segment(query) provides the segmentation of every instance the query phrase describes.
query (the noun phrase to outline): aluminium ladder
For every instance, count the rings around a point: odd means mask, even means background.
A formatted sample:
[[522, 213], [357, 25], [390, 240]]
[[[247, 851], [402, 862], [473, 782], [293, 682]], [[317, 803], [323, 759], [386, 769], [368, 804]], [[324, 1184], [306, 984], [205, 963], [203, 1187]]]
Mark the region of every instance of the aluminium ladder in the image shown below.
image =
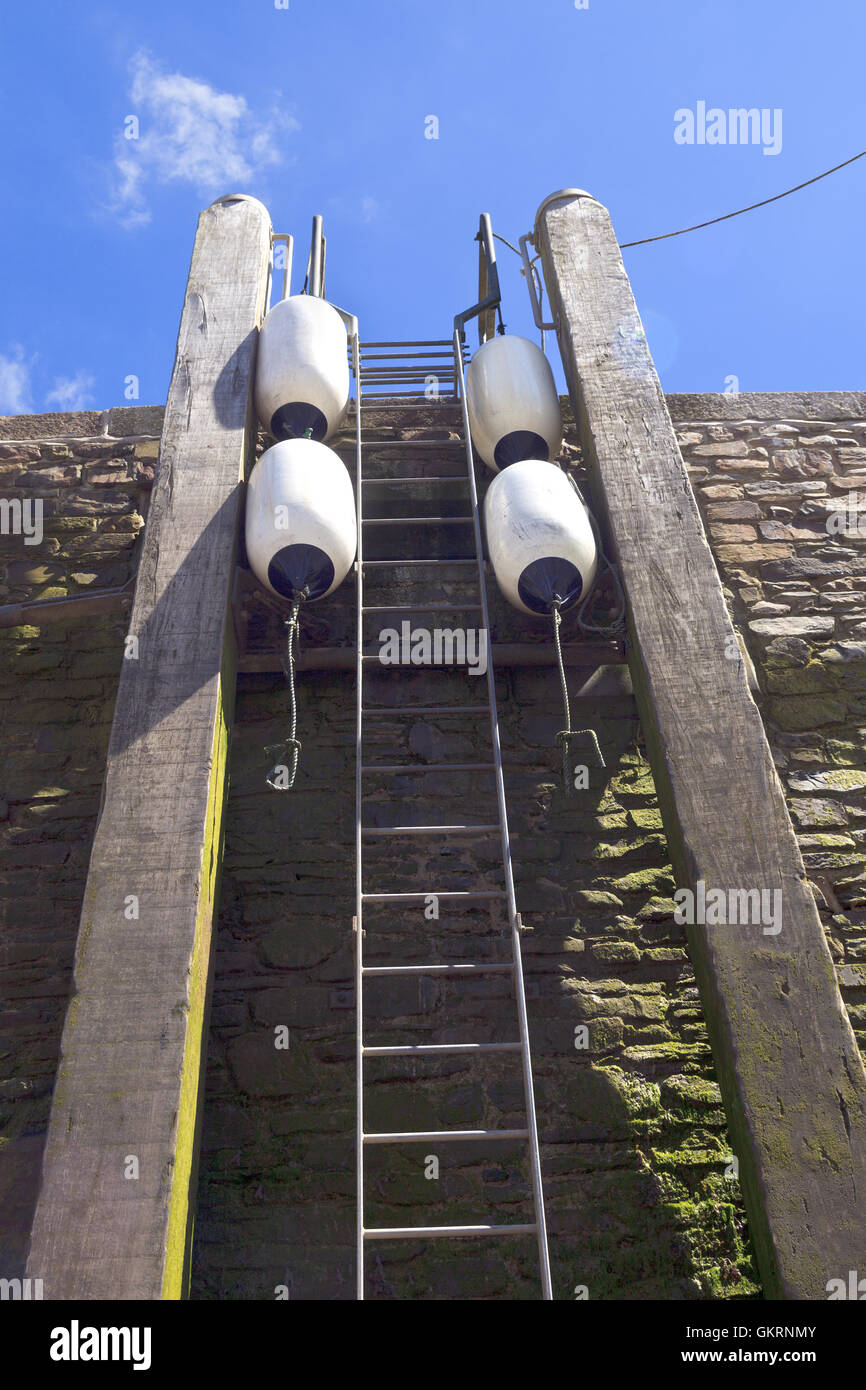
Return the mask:
[[[364, 650], [364, 617], [370, 613], [473, 611], [481, 615], [483, 632], [490, 633], [481, 532], [464, 379], [464, 345], [457, 327], [452, 341], [360, 344], [356, 333], [351, 342], [351, 359], [356, 386], [355, 437], [358, 538], [357, 565], [357, 615], [355, 991], [356, 1027], [357, 1299], [365, 1298], [365, 1246], [369, 1241], [536, 1234], [542, 1299], [549, 1300], [552, 1296], [520, 941], [521, 925], [515, 898], [492, 662], [488, 641], [487, 704], [364, 706], [364, 669], [379, 657]], [[499, 898], [506, 904], [511, 950], [511, 963], [364, 965], [364, 908], [366, 903], [423, 901], [430, 895], [419, 892], [368, 891], [363, 874], [363, 847], [367, 837], [495, 835], [501, 842], [503, 887], [495, 891], [440, 891], [438, 898], [461, 901]], [[529, 1146], [534, 1222], [458, 1226], [366, 1227], [364, 1195], [365, 1150], [367, 1145], [468, 1141], [522, 1140]], [[425, 382], [443, 372], [446, 362], [462, 404], [463, 428], [471, 516], [364, 518], [364, 488], [377, 481], [364, 475], [363, 410], [431, 409], [431, 401], [418, 401]], [[526, 1125], [517, 1129], [414, 1131], [388, 1133], [366, 1132], [364, 1121], [365, 1061], [377, 1057], [435, 1057], [506, 1052], [521, 1055]], [[367, 1046], [364, 1035], [363, 983], [368, 977], [433, 976], [470, 979], [484, 973], [511, 975], [517, 1014], [517, 1040], [504, 1043], [461, 1043], [376, 1047]], [[374, 827], [363, 823], [364, 779], [367, 773], [476, 771], [494, 774], [498, 815], [496, 823]], [[488, 714], [494, 759], [489, 763], [366, 764], [364, 746], [365, 717], [433, 714]], [[478, 603], [441, 601], [367, 606], [364, 600], [364, 565], [386, 568], [398, 564], [425, 567], [468, 565], [476, 569]], [[475, 554], [462, 560], [429, 558], [364, 560], [364, 531], [369, 525], [437, 525], [471, 521]], [[413, 483], [442, 481], [430, 477], [386, 479], [408, 489]], [[417, 441], [392, 441], [388, 448], [417, 447]], [[367, 394], [367, 384], [387, 389]]]

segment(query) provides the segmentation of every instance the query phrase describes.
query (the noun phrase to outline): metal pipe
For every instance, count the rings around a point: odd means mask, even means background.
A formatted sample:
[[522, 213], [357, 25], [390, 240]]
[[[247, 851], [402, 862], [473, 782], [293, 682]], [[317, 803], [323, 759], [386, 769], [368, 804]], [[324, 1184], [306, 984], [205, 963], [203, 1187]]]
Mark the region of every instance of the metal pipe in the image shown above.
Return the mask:
[[324, 287], [324, 252], [323, 219], [321, 215], [314, 215], [312, 223], [312, 233], [309, 266], [309, 275], [308, 294], [318, 297], [323, 297]]
[[[501, 302], [501, 296], [490, 214], [482, 213], [476, 238], [479, 243], [479, 301], [474, 305], [453, 319], [455, 339], [458, 345], [454, 352], [460, 357], [460, 377], [463, 377], [463, 341], [466, 322], [479, 315], [479, 344], [483, 344], [492, 333], [494, 312]], [[454, 394], [458, 398], [458, 367], [455, 355]]]
[[[490, 646], [490, 657], [497, 667], [546, 667], [556, 665], [555, 653], [549, 644], [523, 643], [497, 643]], [[627, 659], [620, 644], [599, 642], [570, 643], [562, 648], [565, 665], [572, 667], [589, 667], [626, 665]], [[298, 663], [298, 671], [328, 670], [335, 671], [356, 669], [358, 653], [354, 647], [309, 647], [301, 651]], [[248, 653], [239, 659], [238, 670], [242, 673], [283, 673], [278, 653], [269, 651], [260, 653]], [[375, 658], [377, 653], [361, 649], [365, 658]], [[406, 611], [415, 611], [408, 604]], [[449, 606], [443, 603], [443, 610]]]
[[291, 234], [274, 234], [272, 236], [272, 246], [279, 242], [283, 242], [286, 248], [283, 272], [283, 279], [281, 295], [281, 301], [289, 296], [293, 258], [293, 243], [294, 239]]
[[95, 593], [45, 600], [35, 600], [0, 606], [0, 628], [10, 628], [30, 623], [40, 626], [66, 618], [85, 617], [111, 612], [126, 600], [133, 600], [135, 581], [131, 579], [123, 588], [104, 590]]

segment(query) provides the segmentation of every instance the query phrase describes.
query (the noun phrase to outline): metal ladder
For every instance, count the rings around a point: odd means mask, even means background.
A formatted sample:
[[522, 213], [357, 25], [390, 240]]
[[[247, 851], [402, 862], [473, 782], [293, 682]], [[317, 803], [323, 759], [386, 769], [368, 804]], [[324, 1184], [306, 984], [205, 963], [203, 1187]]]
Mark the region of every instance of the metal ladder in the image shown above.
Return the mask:
[[[364, 649], [364, 616], [370, 613], [472, 612], [480, 614], [483, 631], [490, 632], [480, 523], [464, 379], [464, 343], [461, 323], [456, 319], [453, 341], [360, 344], [355, 332], [350, 349], [356, 388], [355, 450], [358, 536], [357, 577], [356, 844], [355, 973], [356, 1032], [357, 1300], [365, 1298], [365, 1249], [368, 1241], [536, 1234], [542, 1299], [550, 1300], [552, 1295], [520, 940], [521, 925], [515, 898], [493, 671], [488, 638], [487, 703], [428, 706], [364, 706], [364, 670], [379, 658]], [[370, 890], [363, 881], [363, 846], [368, 837], [480, 835], [500, 835], [503, 887], [494, 891], [442, 891], [436, 896], [449, 900], [501, 899], [506, 906], [511, 948], [511, 963], [364, 965], [364, 909], [366, 903], [425, 901], [429, 893]], [[430, 410], [434, 402], [419, 400], [419, 390], [446, 360], [454, 374], [455, 394], [449, 402], [461, 402], [471, 516], [458, 519], [471, 524], [475, 555], [461, 560], [432, 558], [364, 560], [364, 536], [370, 525], [452, 524], [458, 517], [364, 518], [364, 490], [375, 481], [364, 473], [363, 411]], [[369, 1144], [525, 1140], [529, 1148], [534, 1222], [501, 1225], [365, 1227], [364, 1154]], [[365, 1062], [374, 1057], [467, 1055], [516, 1052], [521, 1055], [526, 1125], [517, 1129], [415, 1131], [387, 1133], [366, 1132], [364, 1120]], [[473, 978], [483, 973], [511, 974], [517, 1013], [517, 1040], [503, 1043], [460, 1043], [375, 1047], [365, 1044], [363, 986], [369, 977], [436, 976]], [[485, 770], [494, 774], [499, 817], [493, 824], [368, 827], [363, 822], [364, 778], [370, 770], [378, 774]], [[366, 764], [364, 743], [365, 719], [372, 716], [456, 714], [489, 716], [493, 755], [490, 763]], [[397, 564], [431, 568], [473, 565], [477, 576], [478, 602], [447, 601], [366, 606], [364, 599], [364, 567], [385, 567]], [[433, 478], [387, 480], [408, 490], [414, 483], [443, 481]], [[418, 448], [418, 441], [391, 441], [389, 448]], [[387, 389], [366, 395], [366, 383]]]

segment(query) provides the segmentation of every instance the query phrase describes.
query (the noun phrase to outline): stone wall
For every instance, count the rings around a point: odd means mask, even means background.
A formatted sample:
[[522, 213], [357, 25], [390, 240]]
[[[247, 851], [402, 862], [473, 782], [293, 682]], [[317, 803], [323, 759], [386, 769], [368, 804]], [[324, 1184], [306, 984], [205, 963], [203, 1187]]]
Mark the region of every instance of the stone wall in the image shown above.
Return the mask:
[[[556, 1297], [625, 1298], [751, 1298], [759, 1292], [684, 933], [671, 919], [672, 876], [625, 667], [569, 670], [574, 725], [596, 728], [607, 763], [573, 799], [562, 795], [555, 735], [563, 723], [554, 668], [502, 669], [497, 682], [526, 976]], [[233, 745], [225, 868], [212, 1011], [192, 1289], [193, 1298], [353, 1298], [354, 1001], [352, 995], [354, 676], [312, 671], [299, 680], [302, 757], [296, 790], [281, 795], [266, 789], [267, 751], [285, 733], [286, 693], [279, 676], [240, 676]], [[827, 533], [826, 517], [866, 479], [866, 401], [838, 396], [668, 398], [738, 628], [744, 632], [758, 671], [759, 700], [858, 1037], [865, 1021], [866, 651], [862, 536]], [[0, 1274], [21, 1273], [125, 628], [118, 616], [2, 631], [4, 736], [0, 1087]], [[161, 419], [158, 409], [0, 422], [3, 497], [43, 498], [45, 538], [39, 547], [3, 535], [4, 603], [118, 585], [134, 570]], [[367, 1220], [381, 1225], [528, 1219], [527, 1176], [519, 1145], [372, 1150]], [[370, 1062], [370, 1124], [383, 1128], [521, 1124], [517, 1059]], [[532, 1239], [476, 1243], [382, 1244], [370, 1250], [369, 1296], [404, 1298], [537, 1296]], [[366, 1014], [374, 1043], [513, 1038], [513, 1005], [503, 976], [461, 982], [370, 982]], [[373, 960], [494, 959], [503, 949], [500, 914], [488, 907], [445, 911], [433, 922], [413, 907], [369, 912], [365, 950]], [[497, 885], [498, 855], [492, 842], [455, 842], [378, 851], [379, 885], [411, 890]], [[437, 773], [370, 778], [370, 818], [433, 821], [441, 809], [482, 819], [491, 802], [478, 773], [459, 782]], [[442, 719], [377, 719], [372, 762], [478, 761], [489, 748], [481, 725]], [[420, 436], [421, 448], [401, 452], [399, 472], [461, 473], [453, 417], [437, 414], [393, 433]], [[472, 679], [439, 671], [376, 675], [380, 703], [461, 701]], [[350, 583], [305, 618], [304, 644], [352, 645], [354, 592]], [[547, 640], [495, 598], [494, 639]], [[458, 483], [419, 495], [436, 514], [461, 509]], [[271, 615], [254, 614], [250, 632], [265, 650], [278, 633]], [[397, 467], [386, 447], [369, 459], [379, 473]], [[563, 459], [580, 474], [579, 450], [570, 432]], [[439, 1178], [424, 1177], [430, 1153], [440, 1157]], [[288, 1028], [289, 1048], [273, 1046], [279, 1026]]]
[[[525, 927], [524, 956], [554, 1287], [558, 1298], [655, 1298], [750, 1297], [757, 1291], [740, 1196], [684, 934], [672, 919], [672, 876], [625, 666], [569, 671], [574, 726], [595, 728], [608, 766], [597, 770], [587, 742], [590, 789], [565, 797], [555, 736], [564, 723], [556, 668], [502, 670], [497, 683], [518, 902]], [[279, 795], [265, 787], [266, 752], [285, 732], [287, 702], [282, 680], [240, 678], [207, 1085], [192, 1288], [194, 1298], [354, 1298], [354, 1047], [353, 948], [354, 676], [316, 672], [300, 678], [301, 765], [295, 790]], [[491, 1144], [378, 1146], [368, 1151], [367, 1226], [532, 1221], [524, 1145]], [[378, 1060], [367, 1063], [367, 1129], [512, 1128], [524, 1122], [518, 1057]], [[393, 1298], [531, 1298], [539, 1296], [533, 1237], [497, 1241], [377, 1242], [369, 1247], [367, 1296]], [[365, 992], [365, 1034], [371, 1044], [511, 1040], [517, 1035], [510, 983], [493, 976], [469, 980], [371, 980]], [[366, 908], [365, 958], [372, 963], [507, 959], [501, 907], [449, 908], [443, 898], [438, 920], [427, 920], [421, 904]], [[464, 465], [456, 411], [441, 406], [427, 416], [375, 421], [367, 434], [365, 474], [454, 475], [455, 482], [411, 490], [412, 514], [465, 514]], [[384, 841], [365, 853], [365, 889], [401, 892], [498, 888], [503, 880], [494, 840]], [[364, 814], [370, 825], [495, 820], [491, 777], [446, 773], [369, 776]], [[491, 757], [488, 731], [470, 717], [393, 717], [368, 720], [370, 763], [477, 762]], [[377, 670], [366, 679], [370, 704], [462, 704], [486, 699], [466, 674]], [[451, 528], [395, 534], [368, 529], [364, 555], [467, 554]], [[390, 587], [368, 570], [367, 603], [398, 602], [444, 592], [439, 571], [398, 570]], [[492, 640], [550, 642], [547, 624], [523, 619], [492, 593]], [[351, 645], [354, 592], [348, 581], [335, 598], [309, 612], [338, 641]], [[387, 491], [368, 500], [370, 516], [406, 513], [406, 494], [388, 503]], [[562, 458], [581, 477], [579, 450], [571, 434]], [[444, 570], [446, 599], [473, 596]], [[572, 614], [563, 624], [566, 643], [579, 637]], [[278, 1029], [288, 1030], [289, 1048], [275, 1048]]]
[[866, 1045], [866, 615], [866, 413], [856, 398], [847, 411], [822, 416], [802, 410], [802, 401], [778, 402], [774, 420], [748, 419], [751, 403], [746, 397], [738, 415], [732, 402], [730, 418], [711, 422], [677, 413], [678, 437], [722, 577], [734, 623], [744, 633], [761, 685], [757, 698], [837, 968], [840, 985], [861, 1049]]
[[[8, 1278], [22, 1274], [40, 1167], [92, 837], [95, 826], [125, 632], [123, 612], [111, 615], [0, 629], [0, 713], [3, 756], [0, 783], [0, 1223], [0, 1274]], [[6, 528], [0, 538], [0, 604], [64, 597], [123, 585], [134, 573], [156, 458], [161, 413], [129, 410], [62, 417], [20, 417], [0, 422], [0, 499], [42, 502], [42, 539], [32, 545]]]

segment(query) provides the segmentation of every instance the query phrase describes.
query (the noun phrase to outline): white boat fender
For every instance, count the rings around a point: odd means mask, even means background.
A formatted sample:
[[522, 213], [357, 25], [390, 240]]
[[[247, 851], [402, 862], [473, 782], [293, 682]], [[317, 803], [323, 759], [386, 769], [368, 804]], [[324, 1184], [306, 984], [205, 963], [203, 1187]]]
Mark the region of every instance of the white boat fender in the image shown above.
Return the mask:
[[255, 386], [256, 410], [263, 427], [278, 439], [301, 438], [308, 428], [314, 440], [323, 441], [335, 434], [343, 419], [349, 400], [349, 376], [346, 329], [336, 309], [325, 300], [311, 295], [295, 295], [280, 301], [266, 315], [258, 340]]
[[551, 460], [558, 456], [562, 445], [562, 419], [554, 378], [549, 362], [539, 347], [530, 340], [514, 335], [502, 335], [490, 339], [480, 347], [466, 370], [466, 392], [472, 442], [484, 462], [496, 471], [526, 459]]

